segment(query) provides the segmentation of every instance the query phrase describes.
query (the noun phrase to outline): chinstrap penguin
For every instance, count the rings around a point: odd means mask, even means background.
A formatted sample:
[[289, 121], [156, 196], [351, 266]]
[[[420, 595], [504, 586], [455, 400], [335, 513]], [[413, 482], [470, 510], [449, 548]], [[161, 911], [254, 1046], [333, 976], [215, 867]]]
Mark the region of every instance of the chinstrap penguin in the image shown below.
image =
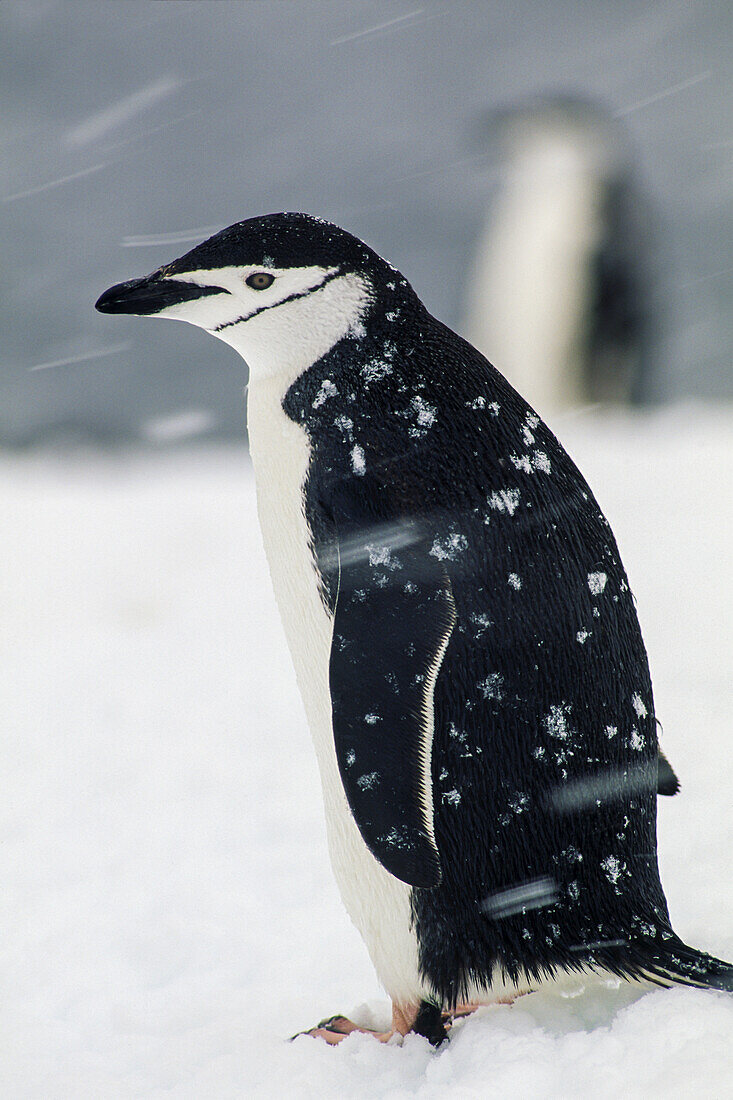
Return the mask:
[[479, 238], [466, 297], [465, 335], [477, 348], [500, 363], [502, 371], [544, 417], [588, 403], [649, 404], [657, 387], [655, 366], [662, 314], [657, 300], [663, 281], [650, 202], [641, 187], [630, 138], [605, 106], [576, 97], [558, 96], [535, 99], [493, 115], [490, 126], [503, 145], [503, 169], [488, 219]]
[[[438, 1044], [451, 1017], [478, 1004], [506, 1000], [578, 971], [597, 970], [624, 978], [731, 988], [732, 966], [685, 945], [673, 932], [657, 871], [656, 788], [673, 794], [677, 780], [659, 753], [648, 664], [632, 597], [612, 532], [582, 475], [544, 423], [483, 355], [429, 314], [403, 276], [361, 241], [335, 226], [305, 214], [281, 212], [235, 224], [150, 275], [114, 286], [96, 302], [101, 312], [155, 315], [188, 321], [230, 343], [249, 364], [248, 423], [265, 548], [320, 766], [331, 860], [341, 894], [393, 1005], [393, 1032], [416, 1030]], [[355, 1027], [339, 1016], [311, 1032], [335, 1043]]]

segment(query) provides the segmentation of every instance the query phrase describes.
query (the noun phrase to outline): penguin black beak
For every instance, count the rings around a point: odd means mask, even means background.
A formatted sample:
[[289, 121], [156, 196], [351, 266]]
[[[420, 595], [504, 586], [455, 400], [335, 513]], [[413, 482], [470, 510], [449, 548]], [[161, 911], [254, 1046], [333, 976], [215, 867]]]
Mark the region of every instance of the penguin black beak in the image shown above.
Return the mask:
[[195, 284], [165, 278], [157, 272], [143, 278], [131, 280], [116, 285], [104, 292], [96, 302], [95, 307], [99, 312], [110, 314], [154, 315], [168, 307], [210, 295], [227, 293], [224, 288], [213, 286], [200, 286]]

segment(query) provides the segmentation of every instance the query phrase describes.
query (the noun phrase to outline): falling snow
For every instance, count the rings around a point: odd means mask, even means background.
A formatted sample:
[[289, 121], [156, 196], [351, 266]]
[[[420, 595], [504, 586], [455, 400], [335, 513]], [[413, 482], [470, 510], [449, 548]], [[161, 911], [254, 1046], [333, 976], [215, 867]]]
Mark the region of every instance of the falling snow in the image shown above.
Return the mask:
[[380, 565], [394, 568], [399, 564], [392, 559], [392, 552], [390, 546], [375, 546], [368, 543], [365, 548], [368, 554], [368, 558], [370, 566]]
[[522, 587], [522, 580], [520, 576], [513, 572], [508, 575], [508, 584], [516, 590], [520, 590]]
[[629, 741], [631, 748], [637, 751], [641, 751], [645, 745], [645, 740], [638, 730], [634, 727], [631, 732]]
[[607, 575], [603, 572], [593, 572], [588, 575], [588, 586], [592, 595], [599, 595], [603, 593], [607, 582]]
[[97, 360], [104, 357], [119, 354], [130, 349], [132, 345], [130, 341], [127, 341], [94, 351], [80, 353], [76, 355], [34, 364], [26, 368], [30, 372], [46, 370], [64, 366], [73, 365], [84, 362]]
[[563, 783], [549, 792], [546, 802], [548, 807], [560, 814], [572, 812], [591, 806], [597, 807], [606, 802], [630, 797], [631, 795], [648, 793], [656, 788], [657, 776], [654, 766], [641, 765], [636, 767], [614, 768], [605, 768], [597, 774]]
[[108, 162], [102, 162], [73, 173], [63, 175], [30, 188], [3, 196], [2, 202], [7, 203], [35, 196], [39, 194], [96, 173], [108, 167]]
[[469, 622], [475, 627], [474, 636], [477, 640], [481, 638], [487, 629], [491, 627], [493, 623], [489, 616], [485, 613], [471, 613], [469, 616]]
[[632, 697], [632, 705], [636, 713], [639, 718], [647, 718], [647, 709], [641, 697], [637, 692]]
[[439, 13], [425, 14], [424, 9], [420, 8], [363, 29], [346, 34], [330, 40], [330, 46], [343, 45], [358, 40], [376, 35], [382, 36], [388, 32], [404, 29], [406, 24], [410, 28], [437, 17]]
[[391, 374], [394, 368], [391, 363], [383, 359], [374, 359], [369, 361], [361, 367], [361, 372], [362, 376], [367, 383], [376, 382], [381, 380]]
[[146, 438], [158, 444], [175, 443], [202, 435], [211, 430], [216, 425], [210, 412], [204, 409], [181, 410], [183, 411], [167, 416], [145, 421], [141, 426], [141, 434]]
[[563, 741], [568, 740], [571, 732], [568, 722], [569, 708], [565, 703], [561, 705], [553, 705], [542, 722], [550, 736]]
[[311, 406], [316, 409], [322, 406], [328, 399], [337, 395], [339, 391], [335, 384], [329, 379], [324, 379]]
[[483, 680], [478, 682], [477, 686], [482, 693], [485, 699], [494, 699], [500, 702], [504, 697], [503, 687], [504, 683], [503, 677], [498, 673], [492, 673]]
[[468, 548], [468, 540], [464, 535], [454, 532], [442, 538], [436, 538], [430, 551], [430, 555], [440, 560], [455, 560], [458, 554], [464, 551]]
[[103, 108], [76, 125], [63, 136], [63, 143], [69, 147], [82, 147], [99, 140], [110, 131], [120, 127], [179, 89], [182, 84], [181, 80], [172, 76], [163, 76], [132, 93]]
[[434, 424], [436, 419], [437, 410], [426, 402], [420, 395], [415, 395], [412, 399], [411, 405], [414, 413], [416, 414], [416, 423], [410, 427], [409, 432], [410, 436], [414, 438], [422, 438]]
[[502, 919], [520, 913], [549, 906], [555, 904], [559, 896], [558, 886], [551, 878], [544, 876], [534, 879], [530, 879], [519, 885], [494, 892], [482, 900], [479, 907], [486, 915], [495, 919]]
[[358, 445], [354, 445], [351, 451], [351, 463], [353, 472], [358, 476], [364, 475], [366, 468], [365, 454], [361, 446]]
[[385, 834], [380, 838], [387, 846], [403, 850], [409, 850], [413, 847], [413, 842], [408, 829], [406, 826], [394, 826]]
[[[213, 224], [207, 226], [191, 227], [185, 230], [181, 230], [151, 234], [138, 234], [124, 236], [121, 241], [122, 247], [132, 248], [139, 247], [156, 247], [164, 245], [178, 245], [184, 243], [197, 243], [217, 232], [222, 226]], [[267, 267], [273, 267], [274, 263], [265, 258], [262, 263]]]
[[507, 513], [512, 517], [519, 504], [520, 494], [519, 489], [503, 489], [492, 493], [488, 500], [489, 507], [503, 513]]
[[458, 805], [461, 801], [461, 795], [459, 791], [455, 789], [442, 793], [442, 802], [451, 805]]
[[530, 455], [511, 455], [510, 460], [517, 469], [529, 474], [535, 471], [540, 471], [550, 475], [551, 471], [551, 464], [549, 458], [545, 452], [537, 450]]
[[600, 865], [604, 872], [608, 880], [616, 889], [616, 893], [620, 893], [618, 886], [618, 882], [622, 872], [622, 867], [617, 857], [610, 855], [601, 861]]

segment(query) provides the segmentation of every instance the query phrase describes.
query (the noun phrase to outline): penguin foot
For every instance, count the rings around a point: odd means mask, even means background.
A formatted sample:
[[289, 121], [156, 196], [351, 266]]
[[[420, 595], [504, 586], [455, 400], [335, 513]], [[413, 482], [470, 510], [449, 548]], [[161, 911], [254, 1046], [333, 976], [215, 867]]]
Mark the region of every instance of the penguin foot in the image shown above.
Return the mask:
[[450, 1009], [443, 1010], [441, 1014], [442, 1021], [445, 1028], [449, 1029], [456, 1020], [462, 1019], [468, 1017], [480, 1008], [487, 1007], [488, 1003], [495, 1005], [512, 1005], [519, 997], [526, 996], [531, 990], [523, 990], [513, 994], [499, 997], [489, 1002], [460, 1002]]
[[379, 1041], [386, 1043], [397, 1033], [394, 1029], [387, 1032], [379, 1032], [356, 1024], [344, 1016], [338, 1014], [325, 1019], [313, 1028], [296, 1034], [293, 1039], [297, 1038], [301, 1035], [306, 1035], [324, 1040], [330, 1045], [336, 1045], [349, 1035], [355, 1032], [371, 1035]]
[[445, 1026], [446, 1021], [440, 1010], [426, 1003], [418, 1006], [401, 1006], [392, 1003], [392, 1028], [386, 1032], [381, 1032], [354, 1024], [351, 1020], [341, 1015], [336, 1015], [323, 1020], [313, 1028], [296, 1034], [292, 1039], [305, 1035], [322, 1039], [330, 1045], [335, 1045], [354, 1032], [371, 1035], [380, 1042], [387, 1043], [397, 1037], [402, 1038], [412, 1031], [425, 1036], [432, 1045], [437, 1046], [447, 1038]]

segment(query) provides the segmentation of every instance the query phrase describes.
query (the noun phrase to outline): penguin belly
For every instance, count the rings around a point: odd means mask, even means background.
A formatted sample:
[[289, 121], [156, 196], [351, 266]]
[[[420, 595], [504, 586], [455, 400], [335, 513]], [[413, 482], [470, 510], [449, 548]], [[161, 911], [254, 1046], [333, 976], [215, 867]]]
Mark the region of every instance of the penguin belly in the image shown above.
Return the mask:
[[396, 1004], [417, 1004], [431, 995], [419, 972], [417, 939], [413, 928], [410, 887], [387, 872], [369, 852], [351, 815], [339, 773], [333, 738], [329, 669], [333, 623], [320, 595], [319, 576], [311, 549], [311, 534], [305, 515], [303, 488], [312, 452], [307, 433], [282, 411], [282, 387], [276, 378], [251, 383], [248, 392], [248, 427], [255, 478], [258, 514], [272, 582], [314, 744], [322, 785], [329, 852], [336, 881], [348, 914], [364, 940], [381, 984]]

